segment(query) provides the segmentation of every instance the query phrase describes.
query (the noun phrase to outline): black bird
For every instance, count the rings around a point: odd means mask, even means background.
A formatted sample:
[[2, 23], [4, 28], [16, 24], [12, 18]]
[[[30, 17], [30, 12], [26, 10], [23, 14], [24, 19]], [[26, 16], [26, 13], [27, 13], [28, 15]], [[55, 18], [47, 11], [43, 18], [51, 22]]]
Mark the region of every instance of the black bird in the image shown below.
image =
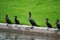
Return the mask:
[[20, 24], [19, 19], [18, 21], [17, 16], [13, 16], [15, 17], [14, 21], [15, 19], [15, 24]]
[[60, 24], [58, 18], [56, 21], [56, 25], [58, 29], [59, 31], [60, 29]]
[[5, 19], [8, 27], [8, 24], [12, 24], [9, 18], [8, 17], [7, 13], [5, 17]]
[[52, 25], [48, 22], [49, 20], [50, 19], [46, 18], [46, 24], [48, 28], [52, 28]]
[[31, 12], [29, 12], [29, 22], [30, 22], [32, 26], [31, 29], [33, 29], [33, 26], [38, 26], [35, 21], [31, 18]]

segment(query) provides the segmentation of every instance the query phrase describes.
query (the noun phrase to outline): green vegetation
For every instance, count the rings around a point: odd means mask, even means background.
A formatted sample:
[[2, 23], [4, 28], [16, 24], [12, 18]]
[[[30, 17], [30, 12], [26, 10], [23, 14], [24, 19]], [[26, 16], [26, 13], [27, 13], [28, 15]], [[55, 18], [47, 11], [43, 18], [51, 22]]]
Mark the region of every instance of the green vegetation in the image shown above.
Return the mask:
[[4, 17], [6, 13], [8, 14], [10, 19], [11, 19], [12, 23], [14, 23], [14, 16], [17, 15], [19, 20], [20, 20], [21, 24], [31, 25], [30, 24], [28, 20], [28, 13], [29, 11], [32, 12], [32, 17], [38, 25], [42, 26], [46, 26], [45, 22], [45, 18], [49, 18], [51, 20], [49, 21], [53, 26], [54, 27], [55, 27], [55, 23], [56, 19], [59, 19], [60, 21], [60, 0], [0, 0], [0, 22], [5, 22], [5, 21]]

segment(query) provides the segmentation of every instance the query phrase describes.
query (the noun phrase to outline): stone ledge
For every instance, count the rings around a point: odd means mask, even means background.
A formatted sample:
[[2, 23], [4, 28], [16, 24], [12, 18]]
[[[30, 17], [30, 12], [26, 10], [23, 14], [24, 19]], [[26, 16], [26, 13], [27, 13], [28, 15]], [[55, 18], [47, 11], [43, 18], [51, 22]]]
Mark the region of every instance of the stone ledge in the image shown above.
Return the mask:
[[[56, 35], [60, 36], [60, 31], [56, 31], [59, 29], [49, 28], [49, 29], [45, 27], [38, 27], [34, 26], [34, 27], [35, 28], [31, 29], [30, 30], [31, 26], [23, 25], [17, 25], [17, 27], [14, 26], [17, 24], [9, 24], [9, 26], [5, 26], [8, 24], [4, 23], [0, 23], [0, 32], [6, 32], [17, 33], [21, 33], [31, 35], [45, 35], [52, 36], [56, 36]], [[48, 29], [48, 30], [47, 31], [47, 29]]]

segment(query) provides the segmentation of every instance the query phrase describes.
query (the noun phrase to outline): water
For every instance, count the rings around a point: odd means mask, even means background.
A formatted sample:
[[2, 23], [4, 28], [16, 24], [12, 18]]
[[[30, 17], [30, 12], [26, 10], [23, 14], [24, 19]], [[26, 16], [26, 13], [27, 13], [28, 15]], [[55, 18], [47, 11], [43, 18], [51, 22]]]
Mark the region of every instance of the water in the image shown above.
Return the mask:
[[58, 36], [53, 37], [47, 36], [35, 36], [31, 35], [21, 34], [9, 33], [0, 32], [0, 40], [60, 40], [60, 37]]

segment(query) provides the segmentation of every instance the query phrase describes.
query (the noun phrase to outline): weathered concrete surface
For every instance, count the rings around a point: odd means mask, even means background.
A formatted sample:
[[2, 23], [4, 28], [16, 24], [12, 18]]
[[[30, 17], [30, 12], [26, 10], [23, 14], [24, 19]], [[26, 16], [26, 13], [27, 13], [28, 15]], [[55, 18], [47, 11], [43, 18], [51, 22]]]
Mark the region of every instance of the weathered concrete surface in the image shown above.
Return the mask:
[[[45, 27], [46, 28], [42, 27], [37, 27], [35, 25], [33, 29], [31, 29], [31, 26], [23, 25], [17, 25], [17, 28], [16, 26], [15, 28], [16, 24], [9, 24], [9, 26], [5, 26], [8, 24], [4, 23], [0, 23], [0, 32], [7, 32], [14, 33], [18, 33], [30, 35], [41, 35], [54, 36], [60, 36], [60, 31], [56, 31], [59, 29], [49, 28], [49, 29]], [[47, 29], [48, 29], [48, 30], [47, 31]]]

